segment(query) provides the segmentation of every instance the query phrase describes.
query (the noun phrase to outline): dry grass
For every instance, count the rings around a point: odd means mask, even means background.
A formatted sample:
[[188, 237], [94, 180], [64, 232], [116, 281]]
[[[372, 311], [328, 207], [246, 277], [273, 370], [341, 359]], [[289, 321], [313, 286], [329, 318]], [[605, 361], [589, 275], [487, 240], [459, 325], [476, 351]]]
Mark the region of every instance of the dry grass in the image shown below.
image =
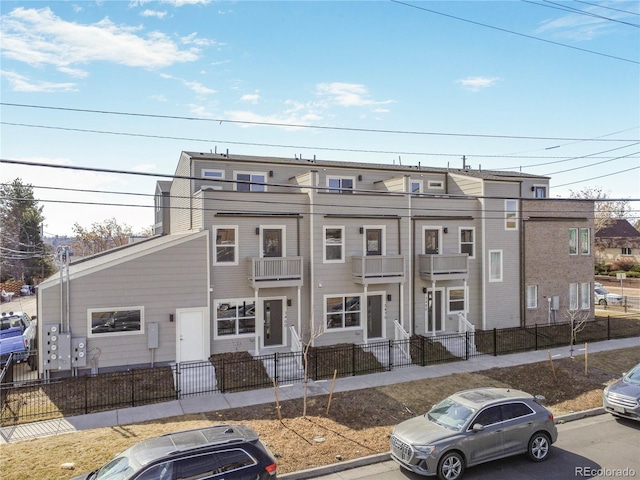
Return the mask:
[[[276, 405], [270, 404], [177, 417], [131, 425], [91, 430], [19, 442], [0, 447], [0, 470], [3, 480], [15, 480], [29, 478], [59, 480], [95, 468], [135, 442], [164, 433], [219, 423], [245, 423], [255, 428], [277, 457], [280, 474], [388, 451], [388, 436], [394, 424], [425, 411], [446, 395], [462, 389], [480, 386], [509, 386], [545, 396], [549, 407], [556, 415], [600, 406], [602, 387], [640, 361], [640, 347], [589, 355], [589, 372], [584, 374], [584, 357], [555, 361], [556, 382], [549, 362], [495, 369], [472, 374], [460, 374], [358, 391], [337, 393], [333, 398], [330, 411], [326, 414], [328, 397], [324, 396], [309, 398], [306, 418], [302, 418], [302, 400], [285, 401], [281, 404], [282, 422], [278, 420]], [[60, 466], [67, 462], [75, 464], [75, 471], [65, 470]]]

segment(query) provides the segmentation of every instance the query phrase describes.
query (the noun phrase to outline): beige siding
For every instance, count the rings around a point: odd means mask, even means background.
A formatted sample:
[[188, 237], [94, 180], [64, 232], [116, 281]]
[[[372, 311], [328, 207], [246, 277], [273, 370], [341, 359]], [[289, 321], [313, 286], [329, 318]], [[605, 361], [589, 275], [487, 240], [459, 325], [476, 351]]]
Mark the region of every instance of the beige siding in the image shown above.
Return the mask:
[[[186, 179], [192, 175], [191, 168], [191, 161], [188, 155], [183, 153], [180, 158], [175, 172], [176, 178], [173, 180], [170, 191], [171, 202], [170, 219], [170, 223], [171, 233], [177, 233], [191, 230], [191, 194], [193, 193], [191, 180]], [[177, 178], [179, 177], [188, 177], [186, 178]]]

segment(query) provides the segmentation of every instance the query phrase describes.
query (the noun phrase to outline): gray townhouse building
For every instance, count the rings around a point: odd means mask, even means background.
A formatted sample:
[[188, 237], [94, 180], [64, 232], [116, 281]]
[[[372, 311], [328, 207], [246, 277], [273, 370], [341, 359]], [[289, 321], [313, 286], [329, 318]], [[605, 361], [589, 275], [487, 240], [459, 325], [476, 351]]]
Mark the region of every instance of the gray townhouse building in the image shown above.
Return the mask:
[[549, 198], [549, 178], [516, 172], [330, 161], [191, 152], [181, 152], [173, 180], [156, 182], [154, 237], [74, 262], [39, 286], [40, 370], [45, 375], [65, 375], [207, 359], [211, 354], [246, 351], [256, 354], [298, 349], [311, 340], [315, 346], [375, 341], [566, 321], [571, 309], [593, 317], [593, 201]]

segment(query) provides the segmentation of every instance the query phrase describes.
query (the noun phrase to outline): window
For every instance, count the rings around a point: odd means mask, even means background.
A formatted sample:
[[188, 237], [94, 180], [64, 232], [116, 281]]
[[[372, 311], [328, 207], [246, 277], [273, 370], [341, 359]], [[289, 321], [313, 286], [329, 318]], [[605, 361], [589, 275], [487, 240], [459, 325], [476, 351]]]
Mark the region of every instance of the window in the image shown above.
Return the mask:
[[572, 255], [577, 255], [578, 253], [578, 229], [576, 228], [570, 228], [569, 231], [569, 254]]
[[518, 200], [505, 200], [505, 230], [518, 230], [517, 216], [518, 217]]
[[266, 192], [266, 173], [254, 172], [235, 172], [235, 190], [239, 191]]
[[489, 278], [489, 282], [501, 282], [503, 279], [503, 269], [502, 250], [489, 250], [489, 264], [490, 262], [489, 271], [490, 269]]
[[485, 426], [489, 426], [502, 421], [501, 407], [499, 405], [497, 406], [489, 407], [482, 411], [476, 418], [471, 424], [479, 424]]
[[536, 309], [537, 307], [537, 285], [529, 285], [531, 286], [527, 286], [527, 297], [526, 302], [527, 300], [527, 308], [530, 309]]
[[450, 288], [447, 293], [448, 295], [448, 299], [449, 313], [460, 312], [466, 312], [465, 297], [465, 292], [464, 288]]
[[442, 181], [430, 180], [428, 182], [428, 188], [431, 189], [443, 190], [444, 188], [444, 184]]
[[88, 309], [89, 336], [95, 336], [137, 334], [143, 333], [144, 307], [130, 307], [103, 309]]
[[411, 180], [410, 183], [411, 193], [417, 194], [422, 193], [423, 189], [423, 182], [419, 180]]
[[234, 300], [220, 300], [216, 302], [216, 324], [217, 336], [242, 335], [255, 333], [255, 299], [236, 299]]
[[467, 253], [470, 258], [475, 258], [474, 253], [474, 228], [460, 228], [459, 234], [460, 248], [460, 253]]
[[621, 250], [621, 255], [632, 255], [632, 249], [627, 247], [622, 247]]
[[546, 198], [547, 196], [547, 187], [538, 185], [533, 187], [534, 189], [534, 197], [537, 198]]
[[372, 255], [384, 255], [384, 248], [383, 244], [384, 232], [384, 228], [365, 228], [365, 251], [367, 256]]
[[518, 401], [517, 403], [511, 403], [502, 405], [502, 412], [503, 420], [505, 421], [526, 416], [534, 413], [532, 409], [527, 405]]
[[589, 310], [591, 305], [590, 306], [591, 300], [591, 290], [592, 292], [591, 284], [587, 282], [588, 283], [580, 283], [580, 306], [581, 310]]
[[173, 479], [178, 480], [193, 480], [209, 478], [217, 473], [217, 453], [209, 453], [204, 455], [192, 456], [175, 460], [173, 467]]
[[338, 297], [326, 297], [326, 325], [327, 329], [331, 329], [355, 327], [359, 327], [360, 323], [361, 309], [360, 296], [342, 296]]
[[239, 449], [232, 449], [234, 450], [219, 451], [216, 457], [219, 464], [218, 469], [216, 473], [228, 472], [255, 465], [257, 462], [246, 451]]
[[219, 227], [214, 227], [215, 248], [214, 259], [214, 264], [238, 265], [238, 247], [237, 243], [238, 239], [238, 226], [221, 226]]
[[569, 286], [569, 309], [570, 311], [574, 311], [578, 309], [578, 283], [571, 283]]
[[582, 255], [590, 255], [590, 229], [586, 228], [580, 228], [580, 247]]
[[424, 254], [439, 254], [440, 252], [439, 246], [440, 242], [440, 229], [424, 228]]
[[327, 177], [327, 185], [329, 193], [352, 193], [355, 186], [355, 177]]
[[344, 227], [334, 227], [326, 226], [324, 229], [324, 263], [340, 263], [344, 262], [344, 251], [345, 247], [344, 242]]

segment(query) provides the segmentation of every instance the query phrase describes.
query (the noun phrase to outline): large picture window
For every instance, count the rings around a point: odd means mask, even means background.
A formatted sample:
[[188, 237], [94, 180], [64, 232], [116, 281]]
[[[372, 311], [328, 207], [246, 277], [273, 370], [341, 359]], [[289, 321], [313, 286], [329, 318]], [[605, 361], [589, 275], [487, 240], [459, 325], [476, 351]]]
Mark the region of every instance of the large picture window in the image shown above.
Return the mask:
[[144, 332], [144, 307], [139, 306], [137, 307], [130, 307], [99, 309], [88, 309], [89, 336], [93, 337], [115, 335], [139, 334]]
[[335, 329], [357, 327], [361, 326], [361, 305], [360, 296], [340, 296], [336, 297], [326, 297], [326, 329]]
[[324, 262], [329, 263], [340, 263], [344, 262], [344, 252], [345, 248], [344, 239], [344, 227], [332, 227], [328, 226], [324, 228]]
[[216, 336], [235, 336], [255, 333], [255, 299], [235, 299], [226, 301], [222, 300], [216, 302]]
[[237, 226], [219, 226], [214, 228], [215, 247], [214, 258], [214, 264], [238, 265], [238, 247], [237, 243], [238, 239], [238, 230]]
[[262, 192], [266, 191], [266, 173], [256, 172], [235, 172], [235, 189], [238, 191], [243, 191]]

